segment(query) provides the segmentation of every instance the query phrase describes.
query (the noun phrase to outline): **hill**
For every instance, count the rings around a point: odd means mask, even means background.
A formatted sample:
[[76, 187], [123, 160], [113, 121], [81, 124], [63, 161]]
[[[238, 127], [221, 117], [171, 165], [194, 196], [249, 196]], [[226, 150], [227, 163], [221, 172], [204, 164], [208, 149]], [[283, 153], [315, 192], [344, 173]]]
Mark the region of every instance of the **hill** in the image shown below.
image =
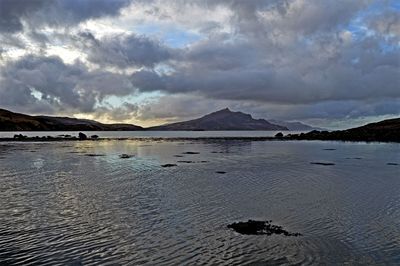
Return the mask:
[[142, 130], [143, 128], [139, 126], [128, 124], [104, 124], [96, 121], [84, 119], [80, 119], [65, 117], [36, 116], [32, 116], [13, 112], [4, 109], [0, 109], [0, 131], [127, 131]]
[[227, 108], [214, 112], [197, 119], [181, 122], [152, 127], [148, 130], [214, 130], [288, 130], [286, 127], [273, 124], [263, 119], [254, 119], [250, 114], [246, 114], [241, 112], [233, 112]]
[[372, 123], [359, 127], [343, 130], [329, 132], [327, 131], [316, 131], [316, 130], [303, 134], [289, 135], [285, 137], [290, 139], [309, 140], [332, 140], [355, 141], [371, 141], [394, 142], [400, 142], [400, 118], [397, 118], [380, 121], [381, 122]]

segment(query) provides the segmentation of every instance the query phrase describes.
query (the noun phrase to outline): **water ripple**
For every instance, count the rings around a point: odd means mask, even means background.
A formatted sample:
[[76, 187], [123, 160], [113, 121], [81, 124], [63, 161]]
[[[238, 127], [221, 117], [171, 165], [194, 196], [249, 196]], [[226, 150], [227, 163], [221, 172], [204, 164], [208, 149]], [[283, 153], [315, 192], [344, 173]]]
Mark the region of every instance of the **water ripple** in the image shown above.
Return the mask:
[[[109, 141], [105, 142], [47, 143], [0, 143], [0, 264], [47, 265], [83, 264], [92, 265], [138, 264], [155, 265], [199, 264], [210, 265], [252, 265], [381, 264], [400, 264], [400, 178], [400, 168], [387, 166], [386, 162], [399, 160], [399, 146], [395, 144], [361, 144], [309, 142], [173, 141], [160, 142], [140, 141]], [[303, 233], [303, 237], [289, 238], [278, 236], [242, 236], [228, 229], [226, 225], [232, 222], [249, 219], [271, 220], [290, 231]], [[309, 164], [313, 161], [328, 161], [335, 164], [327, 168]], [[163, 169], [160, 165], [175, 162], [177, 167]], [[176, 163], [179, 160], [206, 161], [202, 163]], [[135, 155], [128, 159], [120, 159], [121, 154]], [[104, 154], [100, 158], [83, 154]], [[224, 176], [215, 172], [225, 170]], [[345, 158], [362, 158], [356, 161]], [[331, 151], [324, 150], [328, 145]], [[189, 151], [193, 154], [182, 154]]]

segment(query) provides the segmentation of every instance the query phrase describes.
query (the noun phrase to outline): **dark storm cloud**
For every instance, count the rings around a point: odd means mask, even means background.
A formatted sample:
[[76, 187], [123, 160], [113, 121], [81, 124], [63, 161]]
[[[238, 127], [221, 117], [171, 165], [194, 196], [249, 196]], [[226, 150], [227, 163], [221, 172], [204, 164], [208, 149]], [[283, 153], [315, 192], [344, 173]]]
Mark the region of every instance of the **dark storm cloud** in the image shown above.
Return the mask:
[[48, 108], [48, 111], [57, 111], [68, 109], [85, 112], [89, 112], [93, 110], [97, 102], [101, 101], [106, 95], [116, 95], [120, 96], [127, 95], [133, 92], [134, 90], [129, 80], [122, 75], [99, 70], [89, 71], [85, 65], [79, 62], [72, 64], [66, 64], [58, 57], [39, 57], [28, 55], [8, 64], [1, 69], [0, 76], [1, 85], [0, 88], [0, 104], [3, 106], [21, 106], [32, 105], [33, 109], [37, 109], [41, 105]]
[[89, 32], [83, 32], [79, 34], [79, 45], [83, 45], [88, 56], [88, 60], [94, 63], [102, 65], [115, 66], [122, 68], [137, 66], [154, 67], [155, 64], [170, 59], [172, 50], [163, 45], [156, 40], [150, 39], [144, 36], [140, 36], [133, 34], [117, 34], [99, 39], [97, 39]]
[[[153, 35], [144, 29], [141, 35], [130, 32], [119, 34], [111, 33], [100, 35], [79, 28], [80, 33], [66, 36], [44, 35], [38, 30], [32, 30], [33, 25], [49, 25], [66, 28], [88, 19], [109, 16], [116, 16], [130, 1], [99, 1], [57, 0], [45, 5], [45, 1], [1, 1], [5, 19], [0, 18], [0, 31], [11, 33], [21, 31], [23, 24], [32, 28], [24, 34], [35, 43], [46, 44], [52, 41], [69, 44], [84, 55], [83, 59], [90, 67], [82, 63], [66, 64], [58, 58], [27, 56], [14, 61], [8, 61], [1, 71], [0, 101], [18, 105], [32, 103], [49, 108], [72, 108], [83, 111], [99, 110], [112, 112], [113, 106], [101, 110], [95, 104], [108, 95], [126, 96], [136, 89], [144, 92], [161, 91], [168, 95], [195, 95], [202, 98], [205, 105], [217, 107], [212, 101], [236, 102], [238, 107], [264, 115], [267, 113], [252, 106], [273, 105], [269, 110], [280, 118], [334, 118], [338, 116], [351, 118], [386, 114], [395, 115], [400, 113], [400, 108], [396, 103], [400, 98], [400, 22], [398, 10], [390, 6], [390, 1], [355, 0], [258, 0], [250, 1], [228, 0], [207, 0], [135, 1], [135, 8], [142, 10], [143, 18], [130, 18], [128, 28], [136, 23], [168, 31], [171, 25], [179, 32], [195, 32], [199, 37], [188, 45], [179, 45], [177, 49], [169, 47], [162, 40], [163, 34]], [[189, 102], [195, 98], [186, 97], [180, 110], [178, 102], [183, 97], [172, 98], [164, 97], [161, 108], [170, 100], [174, 110], [168, 110], [171, 115], [190, 106]], [[114, 112], [114, 117], [121, 117], [120, 113], [129, 109], [129, 113], [141, 113], [134, 108], [122, 107]], [[2, 41], [17, 45], [18, 39], [0, 37]], [[42, 98], [38, 99], [31, 94], [33, 90], [42, 93]], [[117, 74], [107, 70], [111, 70], [130, 74]], [[181, 37], [171, 33], [179, 41]]]
[[23, 30], [23, 22], [26, 22], [32, 29], [38, 26], [47, 25], [55, 26], [55, 24], [61, 26], [72, 25], [91, 18], [97, 18], [110, 15], [117, 15], [121, 9], [129, 4], [131, 0], [0, 0], [0, 32], [13, 33]]
[[[311, 52], [307, 54], [289, 54], [283, 59], [284, 54], [273, 54], [267, 55], [266, 62], [263, 62], [263, 51], [252, 45], [245, 46], [241, 44], [222, 44], [207, 43], [208, 48], [194, 46], [191, 50], [184, 51], [183, 62], [176, 63], [174, 73], [167, 75], [160, 76], [151, 71], [143, 71], [133, 74], [133, 83], [142, 90], [152, 90], [159, 89], [174, 93], [195, 91], [213, 98], [238, 100], [243, 99], [271, 102], [294, 103], [304, 103], [331, 100], [341, 100], [378, 98], [387, 97], [400, 97], [399, 89], [400, 63], [397, 50], [383, 53], [379, 50], [363, 50], [353, 45], [342, 47], [335, 54], [317, 57]], [[317, 47], [316, 51], [325, 48]], [[290, 62], [281, 62], [288, 59]]]
[[50, 0], [37, 0], [33, 1], [17, 0], [0, 0], [0, 32], [6, 32], [11, 33], [21, 31], [23, 26], [21, 20], [24, 17], [38, 10], [51, 2]]

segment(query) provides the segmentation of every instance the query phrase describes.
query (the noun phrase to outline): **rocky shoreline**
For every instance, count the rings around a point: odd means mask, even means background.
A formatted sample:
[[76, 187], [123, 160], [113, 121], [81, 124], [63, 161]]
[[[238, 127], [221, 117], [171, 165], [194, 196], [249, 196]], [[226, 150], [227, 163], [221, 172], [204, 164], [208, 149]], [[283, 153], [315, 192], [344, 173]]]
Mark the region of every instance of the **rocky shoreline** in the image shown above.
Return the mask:
[[400, 137], [395, 136], [390, 138], [384, 137], [375, 137], [377, 138], [355, 136], [349, 135], [344, 135], [333, 132], [329, 132], [311, 131], [312, 132], [297, 134], [292, 134], [284, 135], [280, 133], [273, 137], [114, 137], [116, 138], [109, 137], [103, 138], [96, 135], [90, 136], [86, 136], [85, 134], [78, 136], [65, 135], [55, 136], [36, 136], [30, 137], [20, 134], [16, 135], [12, 138], [0, 138], [0, 142], [42, 142], [65, 141], [96, 141], [127, 140], [137, 140], [160, 141], [179, 141], [183, 140], [190, 141], [231, 141], [235, 140], [240, 141], [294, 141], [305, 140], [312, 141], [316, 140], [323, 141], [333, 141], [356, 142], [389, 142], [400, 143]]

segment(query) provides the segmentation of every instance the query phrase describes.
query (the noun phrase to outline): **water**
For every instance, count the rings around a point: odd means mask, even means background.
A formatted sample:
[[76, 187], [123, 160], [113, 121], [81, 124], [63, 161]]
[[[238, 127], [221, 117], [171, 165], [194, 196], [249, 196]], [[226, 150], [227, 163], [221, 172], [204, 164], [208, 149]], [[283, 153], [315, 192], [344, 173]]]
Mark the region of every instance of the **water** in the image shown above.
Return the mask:
[[[81, 265], [118, 264], [175, 265], [218, 264], [222, 265], [271, 264], [395, 264], [400, 264], [400, 166], [386, 163], [400, 163], [400, 144], [323, 142], [235, 141], [182, 141], [126, 140], [122, 141], [27, 143], [0, 142], [0, 264], [48, 265], [65, 264]], [[250, 236], [240, 235], [226, 228], [227, 224], [248, 219], [271, 220], [289, 231], [303, 233], [302, 237], [266, 236]], [[310, 164], [310, 162], [330, 162], [336, 164], [328, 166]], [[178, 167], [161, 168], [164, 163], [176, 163]], [[129, 159], [118, 158], [123, 153], [136, 155]], [[197, 163], [177, 163], [177, 160], [191, 160]], [[214, 172], [227, 171], [223, 176]], [[182, 154], [189, 151], [200, 154]]]
[[[285, 134], [296, 134], [304, 131], [252, 131], [81, 131], [89, 136], [93, 135], [97, 135], [103, 138], [187, 138], [210, 137], [270, 137], [275, 136], [278, 132], [282, 132]], [[14, 132], [0, 132], [0, 138], [12, 138], [16, 134], [21, 134], [25, 135], [29, 137], [41, 136], [50, 136], [54, 137], [67, 134], [74, 136], [78, 136], [79, 131], [25, 131], [23, 132], [19, 131]]]

